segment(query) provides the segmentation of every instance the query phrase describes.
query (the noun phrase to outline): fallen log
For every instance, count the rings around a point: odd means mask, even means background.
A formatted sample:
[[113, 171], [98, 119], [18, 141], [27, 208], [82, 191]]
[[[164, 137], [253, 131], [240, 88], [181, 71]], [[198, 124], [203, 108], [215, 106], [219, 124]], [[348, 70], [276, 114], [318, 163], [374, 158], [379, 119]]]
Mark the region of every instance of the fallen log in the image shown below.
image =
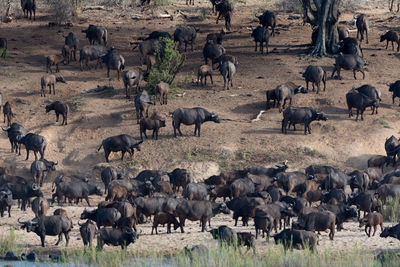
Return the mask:
[[103, 6], [87, 6], [83, 8], [83, 11], [92, 10], [105, 10], [107, 9]]

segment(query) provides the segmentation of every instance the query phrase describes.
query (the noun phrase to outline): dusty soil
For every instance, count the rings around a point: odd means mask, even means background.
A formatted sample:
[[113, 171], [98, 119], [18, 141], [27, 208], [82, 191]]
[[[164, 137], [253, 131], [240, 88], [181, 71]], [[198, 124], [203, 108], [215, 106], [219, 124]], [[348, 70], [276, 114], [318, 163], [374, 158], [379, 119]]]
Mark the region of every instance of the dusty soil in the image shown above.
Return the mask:
[[[387, 137], [398, 134], [399, 123], [398, 119], [399, 106], [392, 104], [386, 83], [397, 81], [400, 63], [399, 54], [385, 49], [383, 44], [379, 42], [379, 35], [388, 29], [397, 29], [399, 18], [388, 19], [391, 15], [374, 6], [362, 11], [369, 14], [372, 26], [370, 31], [369, 44], [363, 44], [365, 57], [369, 64], [365, 80], [354, 80], [351, 72], [342, 71], [343, 80], [328, 80], [326, 91], [319, 94], [296, 95], [293, 106], [310, 106], [325, 112], [329, 121], [312, 123], [312, 135], [305, 136], [301, 127], [284, 135], [280, 131], [282, 115], [275, 109], [271, 109], [262, 115], [260, 121], [249, 123], [259, 111], [265, 109], [265, 91], [288, 81], [304, 85], [301, 74], [309, 64], [322, 66], [331, 76], [334, 59], [329, 57], [321, 59], [310, 58], [307, 54], [311, 33], [310, 27], [302, 25], [301, 19], [288, 20], [289, 14], [278, 11], [278, 30], [280, 34], [270, 39], [270, 54], [264, 55], [255, 52], [248, 27], [258, 25], [253, 19], [255, 14], [264, 8], [272, 8], [260, 3], [237, 4], [232, 29], [223, 44], [229, 54], [237, 56], [239, 60], [238, 72], [234, 80], [234, 89], [223, 91], [223, 81], [219, 73], [215, 71], [214, 85], [202, 88], [192, 83], [197, 69], [202, 63], [202, 47], [207, 33], [220, 31], [222, 24], [215, 25], [215, 16], [211, 13], [208, 1], [202, 1], [194, 7], [187, 7], [182, 0], [161, 10], [168, 9], [171, 14], [178, 9], [187, 14], [187, 20], [178, 17], [172, 21], [164, 19], [144, 20], [131, 20], [131, 15], [140, 11], [132, 10], [87, 11], [81, 14], [70, 30], [60, 27], [48, 28], [47, 23], [51, 18], [42, 7], [38, 12], [37, 21], [33, 22], [23, 19], [1, 25], [0, 36], [9, 38], [9, 58], [0, 61], [0, 87], [4, 101], [10, 101], [16, 116], [15, 120], [25, 126], [29, 131], [43, 135], [48, 141], [46, 158], [59, 162], [57, 173], [87, 175], [94, 183], [100, 183], [99, 168], [106, 165], [103, 152], [97, 152], [97, 148], [105, 137], [125, 133], [140, 138], [133, 103], [125, 99], [122, 81], [118, 81], [115, 72], [111, 72], [111, 79], [106, 78], [106, 69], [81, 72], [76, 62], [66, 66], [60, 65], [61, 73], [69, 83], [56, 85], [56, 95], [40, 97], [40, 78], [45, 72], [45, 55], [58, 54], [64, 42], [62, 35], [72, 31], [80, 36], [81, 46], [88, 43], [81, 32], [89, 23], [106, 26], [109, 31], [111, 42], [126, 59], [127, 69], [140, 64], [137, 50], [132, 52], [129, 42], [156, 30], [173, 32], [178, 24], [192, 24], [200, 28], [195, 49], [185, 53], [187, 60], [182, 72], [176, 77], [174, 93], [170, 95], [168, 105], [151, 107], [150, 112], [156, 111], [167, 117], [167, 127], [162, 129], [158, 141], [146, 140], [142, 146], [142, 151], [121, 163], [119, 154], [114, 155], [110, 164], [119, 168], [129, 168], [129, 174], [134, 175], [144, 169], [160, 169], [169, 171], [187, 162], [217, 162], [221, 171], [253, 165], [269, 165], [288, 160], [291, 170], [302, 170], [310, 164], [329, 164], [347, 170], [366, 168], [366, 160], [370, 154], [384, 154], [384, 142]], [[187, 224], [185, 235], [177, 232], [166, 236], [164, 229], [158, 237], [150, 236], [151, 224], [141, 225], [144, 234], [132, 248], [140, 250], [169, 250], [193, 244], [214, 242], [208, 233], [199, 233], [198, 222]], [[345, 230], [337, 234], [334, 242], [329, 241], [327, 234], [322, 234], [319, 249], [347, 250], [358, 246], [363, 249], [371, 249], [400, 247], [400, 241], [375, 237], [369, 239], [355, 223], [345, 223]], [[382, 103], [378, 115], [371, 116], [367, 110], [364, 121], [357, 122], [348, 118], [344, 94], [354, 86], [360, 86], [368, 83], [382, 90]], [[193, 127], [183, 127], [184, 137], [174, 138], [169, 113], [179, 107], [191, 107], [200, 106], [218, 113], [224, 120], [221, 124], [207, 123], [202, 126], [202, 138], [192, 137]], [[21, 156], [10, 153], [9, 139], [3, 133], [0, 142], [0, 161], [2, 166], [7, 166], [16, 174], [27, 176], [33, 155], [25, 162], [25, 150]], [[59, 126], [53, 113], [45, 114], [45, 105], [56, 100], [67, 102], [71, 108], [68, 126]], [[18, 218], [28, 219], [33, 217], [32, 211], [22, 212], [13, 207], [12, 218], [2, 217], [0, 231], [5, 234]], [[39, 249], [40, 240], [36, 235], [17, 230], [18, 244], [24, 247]], [[82, 90], [110, 84], [116, 88], [115, 92], [82, 94]], [[213, 226], [225, 224], [233, 225], [231, 216], [217, 216], [212, 222]], [[82, 245], [77, 224], [72, 231], [71, 247]], [[67, 206], [75, 224], [84, 208]], [[201, 8], [205, 8], [210, 17], [202, 21], [198, 18]], [[56, 237], [47, 237], [48, 248], [55, 248]], [[260, 250], [272, 244], [258, 239]], [[44, 187], [45, 197], [51, 197], [50, 184]], [[340, 20], [350, 20], [353, 14], [344, 14]], [[102, 199], [91, 198], [94, 204]], [[242, 230], [254, 230], [250, 228], [237, 227]], [[185, 93], [183, 97], [177, 95]]]

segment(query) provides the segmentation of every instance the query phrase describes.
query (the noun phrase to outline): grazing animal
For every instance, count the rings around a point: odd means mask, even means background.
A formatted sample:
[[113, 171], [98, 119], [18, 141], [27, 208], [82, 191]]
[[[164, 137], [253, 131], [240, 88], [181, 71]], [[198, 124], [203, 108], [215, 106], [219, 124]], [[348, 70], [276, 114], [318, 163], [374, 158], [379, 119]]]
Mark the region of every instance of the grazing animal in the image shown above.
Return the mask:
[[213, 217], [220, 213], [229, 214], [230, 212], [225, 203], [213, 203], [209, 201], [198, 201], [184, 200], [176, 206], [175, 214], [179, 219], [181, 233], [185, 233], [183, 227], [185, 224], [185, 220], [187, 219], [192, 221], [196, 221], [200, 220], [201, 224], [201, 231], [204, 232], [206, 228], [206, 225], [211, 219]]
[[308, 89], [306, 89], [302, 86], [298, 86], [291, 82], [287, 82], [286, 84], [280, 85], [275, 88], [275, 94], [278, 104], [279, 108], [279, 112], [283, 112], [282, 111], [285, 107], [287, 99], [288, 101], [289, 99], [289, 105], [291, 105], [293, 96], [299, 93], [303, 93], [304, 94], [308, 93]]
[[86, 38], [88, 38], [90, 44], [93, 45], [94, 45], [97, 41], [100, 46], [102, 41], [104, 42], [104, 46], [107, 46], [108, 33], [106, 28], [102, 27], [95, 26], [93, 25], [89, 25], [88, 29], [82, 30], [82, 33], [86, 33]]
[[312, 212], [303, 216], [299, 218], [297, 222], [293, 222], [292, 228], [295, 229], [300, 229], [313, 232], [318, 231], [324, 231], [328, 229], [330, 230], [329, 237], [332, 241], [333, 240], [335, 232], [335, 225], [336, 217], [332, 212], [326, 211], [322, 211], [324, 212]]
[[205, 65], [208, 65], [208, 59], [209, 59], [213, 60], [218, 58], [225, 54], [225, 48], [218, 44], [208, 43], [206, 43], [203, 49], [203, 57], [205, 61]]
[[[395, 82], [390, 84], [389, 87], [389, 92], [392, 92], [392, 103], [394, 104], [396, 96], [400, 98], [400, 80], [399, 80]], [[400, 103], [399, 101], [399, 105], [400, 107]]]
[[393, 43], [392, 44], [392, 50], [394, 50], [394, 42], [396, 42], [398, 46], [397, 47], [397, 52], [399, 52], [400, 44], [399, 38], [397, 33], [394, 31], [389, 31], [382, 35], [380, 37], [380, 42], [382, 42], [386, 40], [386, 49], [388, 49], [389, 42]]
[[65, 45], [70, 48], [70, 57], [68, 60], [69, 63], [69, 60], [72, 60], [72, 54], [73, 56], [74, 61], [76, 61], [76, 54], [78, 49], [79, 43], [79, 41], [78, 36], [71, 32], [66, 36], [64, 36], [65, 40]]
[[110, 69], [115, 69], [117, 72], [118, 80], [120, 80], [120, 73], [125, 67], [125, 60], [123, 56], [119, 54], [114, 51], [114, 47], [111, 47], [107, 53], [106, 55], [102, 56], [102, 60], [105, 64], [107, 68], [107, 77], [110, 77]]
[[348, 38], [350, 33], [348, 28], [345, 26], [338, 26], [337, 29], [338, 29], [339, 41], [341, 41], [345, 39], [346, 38]]
[[348, 70], [353, 70], [353, 74], [355, 79], [357, 79], [356, 76], [356, 71], [360, 71], [363, 75], [363, 79], [365, 78], [365, 74], [364, 69], [365, 62], [362, 58], [357, 55], [345, 54], [340, 53], [335, 59], [334, 70], [331, 77], [333, 79], [334, 75], [336, 71], [338, 75], [338, 77], [341, 81], [340, 71], [342, 67], [343, 69]]
[[11, 126], [12, 118], [13, 117], [15, 116], [13, 112], [12, 111], [11, 104], [8, 102], [6, 102], [3, 107], [4, 122], [5, 124], [7, 119], [7, 126], [9, 127]]
[[368, 45], [368, 38], [369, 22], [368, 17], [364, 14], [360, 14], [357, 18], [356, 22], [357, 30], [357, 38], [358, 40], [360, 34], [360, 41], [364, 40], [364, 31], [366, 35], [366, 42]]
[[223, 77], [224, 81], [224, 89], [227, 90], [225, 89], [229, 90], [229, 81], [231, 85], [232, 88], [233, 86], [233, 76], [235, 75], [236, 71], [236, 66], [230, 61], [226, 61], [221, 64], [220, 63], [219, 70], [220, 72]]
[[368, 84], [364, 85], [363, 85], [357, 88], [352, 87], [359, 92], [367, 96], [371, 99], [375, 99], [376, 100], [376, 104], [373, 106], [372, 107], [372, 114], [373, 114], [375, 110], [375, 114], [378, 114], [378, 108], [381, 100], [381, 93], [377, 88], [372, 86]]
[[348, 108], [349, 116], [350, 117], [354, 116], [353, 115], [352, 110], [353, 107], [356, 108], [357, 115], [356, 117], [356, 121], [358, 121], [358, 117], [360, 113], [361, 115], [361, 120], [364, 120], [363, 114], [367, 106], [368, 107], [373, 107], [377, 108], [379, 104], [379, 100], [375, 99], [372, 99], [360, 92], [354, 89], [351, 89], [346, 95], [346, 100]]
[[32, 12], [34, 16], [33, 19], [34, 20], [35, 20], [36, 10], [36, 1], [34, 0], [21, 0], [21, 7], [24, 13], [24, 17], [28, 18], [28, 11], [30, 14], [30, 21], [32, 18]]
[[73, 57], [73, 52], [69, 46], [65, 45], [64, 45], [61, 51], [61, 53], [64, 59], [63, 58], [63, 63], [64, 65], [68, 65], [72, 59]]
[[181, 186], [183, 190], [185, 188], [187, 184], [191, 183], [191, 177], [190, 172], [185, 169], [177, 168], [172, 171], [173, 172], [168, 173], [168, 175], [170, 178], [170, 183], [171, 183], [173, 187], [173, 191], [175, 192], [179, 191], [179, 189]]
[[54, 210], [53, 215], [62, 215], [68, 218], [69, 218], [68, 214], [66, 210], [61, 208], [57, 208], [59, 209]]
[[220, 123], [220, 121], [217, 114], [209, 112], [203, 108], [199, 107], [193, 108], [179, 108], [175, 110], [172, 114], [173, 120], [172, 124], [174, 129], [174, 136], [177, 137], [176, 131], [178, 130], [180, 136], [184, 136], [183, 135], [180, 129], [181, 123], [185, 125], [191, 125], [195, 124], [194, 134], [196, 137], [196, 132], [200, 138], [200, 128], [201, 124], [208, 121], [212, 121], [216, 123]]
[[44, 155], [47, 144], [47, 143], [46, 139], [42, 136], [36, 134], [30, 133], [29, 133], [24, 136], [20, 135], [16, 137], [17, 142], [24, 144], [25, 148], [26, 148], [27, 154], [26, 160], [30, 159], [29, 158], [29, 151], [31, 150], [33, 151], [35, 156], [35, 160], [37, 160], [37, 152], [39, 152], [41, 157], [40, 158], [41, 160], [44, 159]]
[[311, 133], [310, 123], [315, 120], [317, 121], [322, 120], [326, 121], [327, 119], [325, 115], [321, 112], [319, 112], [311, 108], [307, 107], [302, 107], [298, 108], [288, 107], [283, 113], [282, 128], [282, 132], [286, 134], [287, 132], [287, 125], [291, 123], [293, 124], [300, 123], [304, 123], [304, 134]]
[[400, 223], [392, 227], [385, 227], [383, 231], [380, 235], [380, 237], [384, 237], [385, 238], [389, 236], [391, 237], [398, 238], [396, 239], [400, 240]]
[[384, 231], [383, 226], [383, 215], [377, 212], [372, 212], [362, 219], [360, 221], [359, 227], [365, 226], [365, 231], [368, 237], [372, 236], [371, 235], [371, 228], [373, 227], [374, 229], [373, 236], [375, 236], [377, 225], [380, 225], [382, 233]]
[[285, 250], [291, 248], [304, 249], [308, 247], [313, 251], [318, 243], [318, 235], [312, 232], [303, 230], [287, 229], [286, 229], [281, 232], [280, 233], [273, 236], [276, 244], [282, 243], [283, 246]]
[[143, 90], [143, 91], [137, 94], [134, 99], [135, 106], [137, 119], [137, 123], [139, 124], [139, 120], [142, 118], [144, 118], [143, 112], [145, 112], [146, 118], [148, 117], [148, 110], [149, 108], [153, 103], [150, 98], [147, 91], [145, 90]]
[[385, 150], [387, 154], [387, 161], [388, 163], [393, 162], [393, 166], [395, 166], [396, 161], [396, 157], [400, 151], [400, 140], [396, 138], [392, 135], [391, 137], [386, 139], [385, 144]]
[[180, 50], [183, 42], [185, 45], [185, 53], [187, 50], [187, 45], [189, 44], [191, 45], [191, 49], [193, 52], [193, 45], [195, 44], [196, 36], [198, 31], [199, 30], [192, 26], [180, 26], [175, 30], [174, 35], [174, 41], [179, 43], [178, 44], [178, 49]]
[[171, 233], [171, 224], [175, 225], [174, 226], [174, 230], [177, 230], [179, 227], [179, 223], [175, 217], [171, 214], [170, 214], [163, 212], [159, 212], [154, 215], [152, 230], [151, 234], [153, 234], [153, 232], [154, 228], [157, 235], [158, 233], [158, 232], [157, 228], [159, 224], [163, 224], [161, 225], [167, 224], [167, 234], [170, 233]]
[[[204, 84], [206, 87], [207, 83], [207, 76], [209, 76], [211, 81], [211, 84], [213, 84], [212, 75], [212, 67], [208, 65], [201, 65], [198, 70], [197, 81], [197, 85], [198, 85], [200, 81], [202, 87]], [[203, 81], [204, 79], [204, 83], [203, 85]]]
[[14, 152], [14, 147], [15, 149], [15, 153], [18, 153], [20, 156], [21, 154], [21, 144], [17, 141], [17, 137], [20, 136], [22, 137], [26, 135], [27, 134], [27, 130], [21, 125], [17, 123], [12, 123], [10, 127], [7, 128], [1, 127], [3, 131], [6, 131], [11, 145], [11, 152]]
[[251, 35], [254, 39], [255, 45], [255, 52], [257, 52], [257, 43], [260, 43], [260, 51], [262, 55], [263, 53], [263, 43], [265, 43], [266, 50], [266, 54], [268, 54], [269, 33], [268, 29], [263, 26], [259, 26], [255, 29], [254, 29]]
[[100, 229], [97, 234], [97, 241], [98, 243], [97, 248], [101, 250], [102, 250], [104, 244], [116, 246], [121, 246], [121, 249], [124, 249], [132, 243], [133, 244], [139, 236], [139, 235], [130, 228], [128, 227], [123, 227], [122, 229], [116, 228], [109, 228], [105, 227], [105, 228]]
[[228, 31], [230, 31], [231, 23], [231, 19], [234, 8], [232, 3], [228, 0], [219, 0], [221, 1], [216, 0], [215, 3], [216, 12], [218, 12], [218, 16], [216, 22], [217, 25], [219, 20], [222, 17], [226, 18], [225, 19], [225, 26]]
[[84, 246], [85, 246], [89, 245], [90, 247], [92, 246], [92, 242], [96, 235], [97, 229], [96, 224], [92, 221], [88, 219], [85, 223], [81, 224], [78, 220], [78, 224], [80, 227], [80, 232], [81, 236]]
[[266, 100], [267, 98], [266, 105], [266, 109], [267, 109], [271, 108], [270, 103], [271, 100], [273, 100], [273, 103], [272, 108], [275, 108], [276, 104], [278, 100], [276, 93], [276, 90], [274, 89], [270, 89], [272, 90], [267, 90], [266, 93]]
[[124, 134], [121, 135], [109, 137], [103, 140], [102, 143], [98, 149], [98, 152], [103, 146], [105, 154], [106, 162], [109, 162], [109, 156], [111, 152], [117, 152], [121, 151], [122, 155], [121, 160], [123, 160], [125, 153], [128, 152], [131, 156], [132, 157], [134, 153], [134, 149], [135, 149], [140, 152], [140, 145], [143, 141], [144, 140], [139, 141], [134, 139], [132, 136]]
[[262, 15], [257, 17], [259, 19], [259, 23], [264, 27], [266, 28], [271, 27], [272, 36], [274, 36], [275, 35], [276, 19], [274, 12], [266, 10]]
[[69, 198], [71, 203], [71, 199], [75, 199], [75, 204], [78, 204], [79, 199], [85, 199], [88, 204], [89, 208], [90, 207], [89, 196], [92, 195], [97, 195], [102, 196], [102, 192], [99, 186], [86, 183], [87, 182], [61, 182], [57, 185], [56, 190], [57, 191], [53, 194], [52, 199], [52, 203], [54, 203], [55, 199], [55, 197], [57, 197], [59, 202], [63, 197], [65, 197]]
[[2, 218], [4, 216], [4, 212], [7, 208], [8, 212], [8, 217], [11, 217], [11, 208], [13, 203], [12, 198], [13, 200], [12, 193], [9, 189], [4, 189], [6, 190], [0, 190], [0, 213]]
[[223, 29], [218, 33], [211, 33], [206, 36], [206, 43], [211, 42], [214, 44], [218, 44], [221, 45], [223, 40], [223, 36], [225, 35], [225, 30]]
[[7, 39], [3, 38], [0, 38], [0, 49], [2, 49], [2, 52], [0, 57], [5, 58], [6, 58], [7, 47], [8, 41], [7, 43]]
[[46, 75], [42, 76], [41, 81], [41, 96], [46, 96], [46, 88], [49, 87], [49, 93], [51, 96], [51, 88], [53, 88], [53, 93], [55, 96], [55, 83], [58, 82], [66, 83], [65, 79], [61, 76], [56, 76], [52, 74], [48, 74], [50, 75]]
[[33, 232], [40, 236], [41, 242], [42, 247], [45, 247], [45, 236], [47, 235], [54, 236], [58, 236], [58, 240], [55, 245], [57, 246], [61, 240], [64, 233], [66, 241], [66, 246], [68, 246], [69, 240], [69, 233], [73, 228], [72, 220], [62, 215], [53, 215], [51, 216], [45, 216], [39, 217], [29, 221], [21, 222], [19, 218], [18, 221], [21, 225], [21, 228], [27, 230], [27, 232]]
[[53, 110], [55, 111], [56, 117], [56, 121], [57, 123], [59, 119], [59, 115], [61, 114], [63, 118], [62, 125], [66, 124], [65, 125], [69, 124], [67, 123], [68, 109], [69, 111], [68, 105], [65, 104], [59, 101], [56, 101], [49, 105], [46, 105], [45, 109], [47, 113]]
[[42, 160], [36, 160], [31, 164], [30, 171], [32, 175], [33, 180], [38, 184], [39, 184], [41, 187], [47, 176], [49, 172], [57, 170], [55, 168], [55, 167], [58, 163], [59, 162], [48, 161], [44, 159]]
[[34, 212], [35, 216], [35, 217], [46, 216], [46, 215], [48, 208], [48, 200], [42, 197], [38, 197], [33, 200], [31, 205], [32, 207], [32, 211]]
[[361, 46], [361, 42], [356, 38], [350, 37], [346, 37], [348, 38], [344, 38], [339, 44], [339, 52], [343, 53], [344, 54], [351, 54], [357, 56], [363, 57], [363, 51]]
[[86, 208], [82, 213], [80, 217], [80, 219], [89, 219], [95, 222], [98, 228], [102, 226], [106, 227], [107, 226], [116, 226], [117, 221], [121, 218], [121, 214], [117, 209], [113, 208], [99, 208], [91, 211], [87, 211]]
[[312, 82], [313, 91], [314, 93], [315, 89], [314, 85], [318, 86], [317, 87], [317, 92], [316, 92], [318, 95], [320, 88], [320, 83], [323, 82], [324, 86], [324, 92], [326, 89], [326, 71], [321, 68], [322, 67], [309, 65], [306, 70], [301, 77], [305, 78], [306, 82], [306, 88], [308, 92], [309, 86], [309, 82]]
[[155, 99], [159, 93], [160, 101], [160, 105], [167, 104], [167, 100], [169, 92], [170, 92], [170, 88], [169, 84], [164, 82], [161, 82], [157, 84], [155, 88]]
[[80, 65], [80, 70], [83, 71], [84, 69], [84, 63], [88, 70], [89, 68], [90, 70], [89, 61], [97, 60], [96, 61], [95, 69], [97, 69], [98, 65], [102, 66], [101, 65], [102, 60], [100, 59], [104, 56], [108, 54], [108, 50], [105, 46], [101, 45], [89, 45], [82, 47], [80, 50], [80, 57], [79, 61]]
[[117, 171], [112, 167], [106, 167], [101, 173], [101, 178], [104, 184], [105, 190], [105, 194], [107, 193], [108, 187], [111, 181], [116, 180], [118, 176]]
[[130, 98], [130, 95], [129, 91], [132, 87], [136, 85], [136, 92], [134, 93], [138, 93], [140, 89], [140, 83], [143, 79], [144, 81], [144, 76], [142, 70], [138, 68], [134, 68], [136, 69], [128, 70], [123, 72], [122, 77], [126, 93], [126, 98]]
[[59, 65], [63, 60], [62, 56], [58, 55], [51, 55], [46, 57], [46, 72], [47, 74], [49, 70], [52, 74], [53, 72], [50, 66], [56, 66], [56, 68], [55, 72], [59, 72]]
[[153, 130], [152, 138], [156, 140], [158, 139], [158, 135], [159, 129], [166, 126], [165, 120], [158, 118], [150, 119], [152, 118], [142, 118], [140, 121], [140, 137], [142, 141], [143, 139], [142, 135], [143, 133], [145, 137], [148, 138], [146, 134], [146, 130]]

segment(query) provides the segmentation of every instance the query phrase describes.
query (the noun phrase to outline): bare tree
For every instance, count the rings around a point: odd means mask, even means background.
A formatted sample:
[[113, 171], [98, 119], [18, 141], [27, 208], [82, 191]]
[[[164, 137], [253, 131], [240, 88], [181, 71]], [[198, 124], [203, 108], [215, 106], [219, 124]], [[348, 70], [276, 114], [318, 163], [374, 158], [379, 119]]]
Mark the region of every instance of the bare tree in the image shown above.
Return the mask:
[[[389, 0], [389, 11], [391, 12], [393, 11], [393, 7], [395, 0]], [[400, 0], [397, 0], [397, 11], [395, 12], [399, 12], [400, 6]]]
[[340, 14], [339, 7], [341, 0], [301, 0], [302, 5], [304, 14], [304, 20], [306, 23], [310, 23], [313, 28], [318, 28], [318, 37], [314, 48], [311, 53], [316, 56], [325, 56], [330, 53], [337, 53], [338, 49], [338, 40], [339, 42], [337, 27], [338, 21]]

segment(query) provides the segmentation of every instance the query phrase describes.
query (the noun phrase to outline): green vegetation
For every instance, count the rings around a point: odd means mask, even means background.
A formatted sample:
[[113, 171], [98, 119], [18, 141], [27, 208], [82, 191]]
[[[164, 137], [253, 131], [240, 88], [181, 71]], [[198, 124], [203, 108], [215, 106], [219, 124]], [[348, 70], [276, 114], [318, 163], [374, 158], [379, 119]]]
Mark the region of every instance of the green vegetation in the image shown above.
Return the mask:
[[385, 128], [391, 128], [389, 125], [389, 124], [385, 119], [384, 117], [380, 117], [374, 120], [379, 123]]
[[309, 147], [297, 147], [296, 150], [297, 154], [301, 154], [312, 157], [326, 159], [326, 156], [317, 151], [318, 150], [307, 148]]
[[400, 217], [400, 203], [398, 198], [387, 197], [386, 204], [383, 206], [382, 213], [384, 220], [384, 221], [388, 221], [397, 223], [399, 221]]
[[4, 234], [0, 236], [0, 255], [4, 255], [9, 251], [15, 251], [16, 247], [17, 249], [16, 242], [16, 237], [13, 226], [11, 227], [8, 233], [4, 233]]
[[199, 19], [202, 21], [209, 18], [208, 9], [207, 9], [203, 7], [200, 10], [199, 15]]
[[185, 58], [179, 52], [176, 46], [175, 42], [167, 38], [160, 38], [165, 44], [164, 52], [161, 54], [161, 48], [156, 48], [156, 62], [151, 70], [147, 81], [151, 92], [155, 87], [161, 81], [171, 84], [173, 81], [176, 75], [183, 66], [185, 61]]
[[[134, 252], [132, 246], [126, 250], [115, 249], [108, 251], [99, 251], [94, 248], [84, 248], [68, 249], [62, 250], [61, 263], [72, 264], [76, 265], [89, 264], [92, 266], [108, 266], [112, 267], [127, 266], [194, 266], [218, 266], [222, 267], [241, 266], [294, 266], [298, 267], [319, 266], [382, 266], [378, 260], [376, 260], [373, 253], [355, 248], [353, 250], [344, 252], [333, 252], [327, 249], [323, 251], [315, 252], [308, 250], [296, 250], [284, 252], [282, 245], [270, 247], [265, 251], [258, 251], [256, 255], [244, 248], [240, 248], [236, 250], [231, 247], [216, 247], [209, 248], [209, 254], [196, 254], [191, 258], [181, 250], [168, 255], [154, 252], [148, 253]], [[388, 258], [382, 265], [383, 266], [398, 266], [398, 258]]]

